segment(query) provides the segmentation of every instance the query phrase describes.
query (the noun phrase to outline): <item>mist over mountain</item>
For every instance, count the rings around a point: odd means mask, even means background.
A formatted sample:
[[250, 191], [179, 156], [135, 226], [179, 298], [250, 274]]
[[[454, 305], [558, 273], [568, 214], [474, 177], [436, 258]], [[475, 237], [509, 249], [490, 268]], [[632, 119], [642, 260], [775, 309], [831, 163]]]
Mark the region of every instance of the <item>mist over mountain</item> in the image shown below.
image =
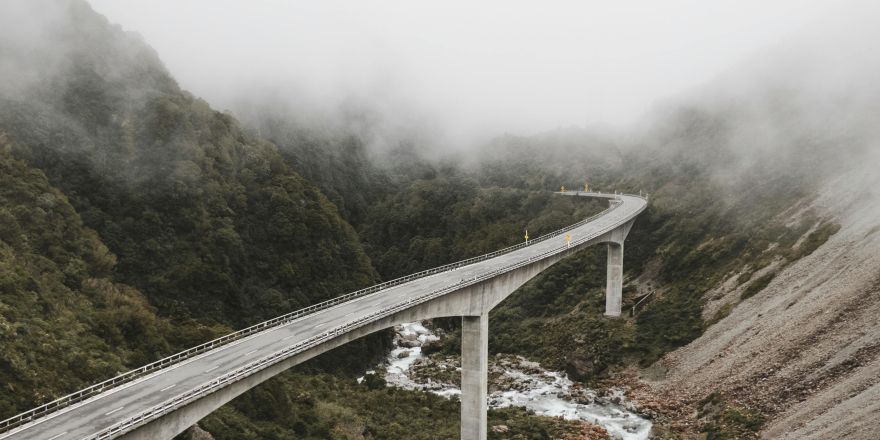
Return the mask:
[[[245, 135], [232, 117], [214, 111], [204, 103], [179, 89], [152, 50], [139, 38], [123, 32], [92, 11], [85, 2], [50, 2], [59, 15], [51, 26], [46, 26], [38, 56], [23, 58], [20, 69], [41, 71], [29, 88], [4, 98], [0, 126], [22, 146], [19, 155], [46, 172], [57, 185], [73, 196], [73, 202], [90, 226], [101, 232], [120, 258], [119, 275], [155, 295], [165, 296], [166, 307], [179, 303], [199, 304], [203, 314], [212, 298], [234, 295], [246, 302], [255, 295], [276, 296], [277, 301], [292, 301], [292, 297], [277, 297], [279, 283], [289, 285], [282, 289], [292, 296], [297, 270], [284, 282], [275, 275], [257, 275], [262, 259], [289, 258], [316, 236], [304, 224], [327, 229], [330, 240], [340, 239], [337, 251], [326, 247], [327, 258], [343, 258], [363, 278], [348, 285], [351, 289], [371, 280], [372, 273], [353, 233], [319, 192], [287, 168], [274, 145]], [[300, 285], [302, 295], [320, 295], [324, 287]], [[178, 289], [187, 284], [205, 293], [194, 296], [183, 294]], [[43, 60], [57, 68], [45, 70], [33, 66], [33, 59]], [[281, 199], [298, 212], [281, 217]], [[249, 219], [262, 218], [259, 230], [248, 227]], [[151, 275], [142, 278], [132, 274], [145, 268], [148, 263]], [[271, 280], [265, 289], [257, 288], [257, 279]], [[305, 211], [312, 220], [293, 220]], [[252, 252], [258, 248], [267, 253], [260, 257]], [[271, 200], [272, 210], [259, 208]]]
[[595, 4], [561, 1], [549, 6], [489, 1], [477, 5], [460, 1], [428, 6], [384, 2], [360, 5], [331, 1], [320, 5], [258, 1], [248, 5], [204, 1], [148, 3], [95, 0], [94, 8], [144, 36], [162, 53], [172, 72], [187, 88], [221, 109], [237, 110], [236, 101], [263, 89], [285, 99], [302, 113], [331, 114], [348, 101], [371, 107], [393, 126], [426, 125], [446, 137], [434, 145], [447, 151], [465, 149], [504, 132], [527, 135], [561, 126], [608, 126], [628, 129], [651, 105], [706, 81], [766, 47], [801, 33], [811, 33], [827, 21], [877, 13], [873, 3], [862, 0], [797, 2], [724, 1], [711, 4], [692, 0], [680, 0], [664, 5], [645, 3]]

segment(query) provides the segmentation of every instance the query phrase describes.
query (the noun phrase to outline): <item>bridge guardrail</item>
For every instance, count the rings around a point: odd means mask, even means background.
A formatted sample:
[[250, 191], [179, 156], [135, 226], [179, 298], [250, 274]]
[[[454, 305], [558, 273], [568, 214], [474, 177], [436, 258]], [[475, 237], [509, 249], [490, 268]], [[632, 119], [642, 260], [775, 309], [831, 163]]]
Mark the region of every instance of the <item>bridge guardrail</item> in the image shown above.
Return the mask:
[[[474, 284], [525, 265], [553, 254], [571, 252], [579, 245], [599, 237], [619, 225], [615, 225], [574, 241], [573, 246], [560, 246], [543, 253], [483, 274], [472, 279], [438, 289], [421, 296], [391, 306], [337, 327], [281, 350], [209, 381], [196, 388], [178, 395], [135, 416], [118, 423], [82, 440], [106, 440], [130, 431], [151, 420], [187, 404], [195, 399], [224, 387], [229, 384], [333, 338], [338, 335], [370, 323], [376, 320], [418, 303], [421, 303], [468, 285]], [[543, 236], [544, 240], [549, 235], [553, 236], [582, 225], [616, 208], [619, 203], [586, 220]]]
[[[614, 199], [610, 199], [611, 206], [603, 211], [571, 225], [543, 235], [532, 240], [478, 256], [412, 274], [384, 282], [321, 302], [242, 329], [158, 360], [141, 367], [69, 394], [0, 422], [0, 435], [15, 428], [77, 403], [81, 402], [115, 387], [143, 378], [168, 366], [197, 356], [219, 347], [261, 332], [270, 328], [285, 324], [307, 315], [329, 308], [342, 303], [421, 278], [472, 264], [499, 256], [540, 242], [583, 225], [610, 212], [619, 206], [620, 202]], [[618, 195], [616, 194], [595, 192], [600, 195]], [[576, 195], [588, 194], [577, 190]], [[630, 195], [636, 197], [645, 198], [639, 195]]]

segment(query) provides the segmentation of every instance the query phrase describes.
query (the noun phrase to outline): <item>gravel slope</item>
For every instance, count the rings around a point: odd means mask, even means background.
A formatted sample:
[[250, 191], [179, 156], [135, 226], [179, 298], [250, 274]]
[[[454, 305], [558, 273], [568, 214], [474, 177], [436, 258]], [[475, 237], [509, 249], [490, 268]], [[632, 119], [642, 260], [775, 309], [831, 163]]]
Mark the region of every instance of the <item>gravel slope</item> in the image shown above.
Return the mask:
[[[880, 206], [878, 194], [870, 190], [848, 193], [827, 192], [814, 202], [812, 208], [833, 217], [843, 228], [816, 251], [785, 269], [762, 292], [738, 305], [727, 317], [708, 329], [703, 336], [659, 361], [659, 365], [668, 369], [665, 379], [654, 385], [661, 390], [675, 391], [699, 400], [715, 390], [726, 392], [737, 401], [759, 408], [770, 417], [760, 434], [766, 438], [807, 439], [845, 438], [850, 439], [876, 439], [880, 430]], [[852, 188], [853, 176], [847, 176], [847, 181], [832, 182], [827, 188]], [[860, 177], [873, 184], [857, 187], [878, 188], [874, 171]]]

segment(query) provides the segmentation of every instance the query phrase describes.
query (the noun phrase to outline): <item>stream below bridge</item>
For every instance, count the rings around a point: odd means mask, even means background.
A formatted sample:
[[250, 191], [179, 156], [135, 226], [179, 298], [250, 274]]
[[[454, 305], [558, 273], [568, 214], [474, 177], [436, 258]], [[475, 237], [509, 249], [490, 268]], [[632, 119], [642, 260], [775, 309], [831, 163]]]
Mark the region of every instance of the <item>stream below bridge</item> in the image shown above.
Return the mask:
[[[495, 356], [490, 359], [488, 408], [523, 407], [538, 415], [590, 422], [606, 429], [612, 438], [627, 440], [643, 440], [648, 438], [652, 425], [651, 421], [639, 415], [634, 407], [624, 399], [622, 392], [613, 390], [602, 397], [594, 391], [568, 379], [565, 373], [545, 370], [539, 364], [518, 356]], [[416, 322], [395, 326], [394, 347], [384, 363], [377, 370], [385, 370], [384, 377], [388, 385], [406, 389], [427, 391], [449, 398], [460, 395], [458, 380], [460, 374], [459, 357], [426, 356], [422, 352], [423, 346], [437, 343], [444, 334], [442, 330], [432, 331], [423, 324]], [[378, 374], [375, 370], [366, 374]]]

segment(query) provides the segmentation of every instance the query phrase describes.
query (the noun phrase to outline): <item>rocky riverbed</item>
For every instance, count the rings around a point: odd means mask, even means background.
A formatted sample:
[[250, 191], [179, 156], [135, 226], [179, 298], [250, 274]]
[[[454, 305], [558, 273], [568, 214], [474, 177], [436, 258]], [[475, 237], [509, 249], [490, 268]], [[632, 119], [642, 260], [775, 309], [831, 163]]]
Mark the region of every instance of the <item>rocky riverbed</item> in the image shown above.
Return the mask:
[[[600, 394], [568, 379], [564, 373], [544, 370], [539, 364], [518, 356], [500, 355], [490, 359], [488, 404], [490, 408], [525, 407], [539, 415], [590, 422], [605, 428], [611, 437], [626, 440], [640, 440], [649, 438], [652, 422], [639, 414], [639, 410], [631, 403], [626, 401], [619, 390], [611, 390]], [[419, 323], [408, 323], [395, 327], [394, 348], [389, 355], [384, 366], [369, 374], [383, 374], [389, 386], [429, 391], [449, 398], [460, 395], [460, 373], [459, 358], [435, 354], [427, 356], [422, 353], [422, 348], [437, 343], [445, 333], [440, 329], [432, 330]]]

